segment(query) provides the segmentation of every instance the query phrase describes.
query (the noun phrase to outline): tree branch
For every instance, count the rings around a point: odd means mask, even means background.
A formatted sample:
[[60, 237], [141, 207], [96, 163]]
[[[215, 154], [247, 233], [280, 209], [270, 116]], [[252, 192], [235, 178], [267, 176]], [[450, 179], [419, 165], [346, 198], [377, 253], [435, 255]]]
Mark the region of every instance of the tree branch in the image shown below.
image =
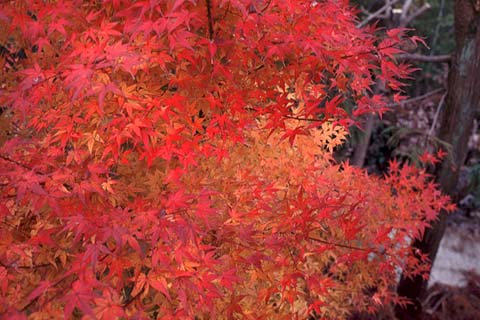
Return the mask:
[[432, 136], [437, 122], [438, 120], [439, 115], [447, 95], [448, 91], [444, 91], [446, 92], [443, 94], [441, 99], [437, 107], [431, 126], [428, 133], [428, 136]]
[[365, 19], [359, 23], [357, 24], [357, 28], [362, 28], [372, 20], [380, 16], [383, 12], [387, 10], [394, 4], [400, 0], [390, 0], [386, 2], [385, 5], [376, 11], [372, 13]]
[[208, 25], [208, 32], [209, 40], [212, 41], [213, 39], [213, 20], [211, 10], [211, 0], [206, 0], [207, 13]]
[[285, 115], [286, 118], [300, 121], [318, 122], [324, 122], [324, 120], [311, 118], [296, 117], [296, 116]]
[[0, 159], [4, 159], [3, 160], [11, 163], [26, 170], [34, 172], [34, 173], [39, 175], [46, 176], [46, 174], [32, 167], [30, 167], [22, 163], [12, 159], [8, 157], [1, 154], [0, 155]]
[[410, 53], [406, 53], [404, 54], [400, 54], [395, 57], [400, 58], [398, 59], [412, 60], [424, 62], [440, 62], [438, 63], [446, 62], [450, 62], [451, 60], [451, 55], [448, 54], [446, 55], [429, 56], [420, 54]]
[[433, 48], [431, 52], [433, 55], [434, 49], [435, 51], [437, 41], [439, 36], [440, 29], [441, 23], [442, 25], [441, 21], [443, 18], [444, 14], [445, 0], [441, 0], [440, 5], [440, 6], [437, 18], [433, 39], [431, 42], [431, 47]]
[[400, 27], [405, 27], [409, 25], [413, 20], [422, 14], [426, 11], [431, 8], [431, 5], [428, 3], [426, 3], [416, 11], [411, 14], [404, 19], [400, 21]]
[[376, 250], [372, 248], [365, 248], [353, 246], [330, 242], [325, 240], [310, 236], [309, 235], [308, 239], [321, 243], [328, 245], [330, 245], [343, 248], [357, 250], [369, 252], [374, 252], [378, 253], [377, 250]]
[[400, 17], [400, 21], [403, 21], [407, 19], [407, 15], [411, 5], [413, 2], [413, 0], [406, 0], [403, 5], [402, 10], [402, 12]]
[[412, 103], [416, 102], [421, 101], [429, 97], [444, 91], [446, 89], [442, 88], [438, 88], [425, 94], [409, 99], [404, 100], [398, 103], [391, 103], [386, 106], [391, 107], [400, 106], [408, 103]]

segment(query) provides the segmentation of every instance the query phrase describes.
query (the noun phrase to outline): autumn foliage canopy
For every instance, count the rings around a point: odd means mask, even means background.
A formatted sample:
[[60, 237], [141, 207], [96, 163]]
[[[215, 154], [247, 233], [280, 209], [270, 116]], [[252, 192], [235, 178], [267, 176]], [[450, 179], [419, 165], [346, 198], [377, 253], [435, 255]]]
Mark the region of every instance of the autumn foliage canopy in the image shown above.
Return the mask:
[[[386, 112], [389, 99], [400, 100], [404, 81], [412, 70], [394, 59], [404, 42], [418, 41], [401, 29], [356, 28], [357, 15], [346, 0], [149, 0], [141, 1], [7, 0], [0, 5], [1, 82], [0, 95], [0, 313], [9, 319], [301, 319], [310, 317], [341, 319], [353, 310], [371, 311], [383, 303], [398, 302], [394, 289], [398, 267], [416, 274], [426, 271], [425, 257], [411, 253], [408, 245], [411, 237], [418, 237], [448, 202], [422, 170], [392, 162], [389, 173], [380, 178], [334, 160], [333, 151], [344, 142], [351, 126], [360, 124], [361, 115]], [[374, 94], [373, 85], [380, 84], [389, 95]]]

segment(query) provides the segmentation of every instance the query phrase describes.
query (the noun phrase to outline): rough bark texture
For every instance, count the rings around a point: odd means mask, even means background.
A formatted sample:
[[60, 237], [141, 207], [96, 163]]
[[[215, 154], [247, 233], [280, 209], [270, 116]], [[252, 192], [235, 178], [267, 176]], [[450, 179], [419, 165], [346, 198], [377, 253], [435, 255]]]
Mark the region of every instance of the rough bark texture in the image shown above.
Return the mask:
[[[464, 164], [468, 150], [468, 139], [472, 132], [474, 116], [480, 105], [480, 0], [456, 0], [455, 5], [455, 16], [456, 50], [449, 75], [447, 102], [443, 114], [439, 138], [451, 144], [450, 156], [442, 164], [436, 173], [437, 181], [444, 192], [456, 199], [456, 187], [458, 180], [460, 167]], [[410, 298], [415, 303], [406, 309], [397, 308], [397, 316], [401, 319], [420, 319], [422, 314], [420, 300], [425, 291], [427, 283], [420, 276], [412, 279], [402, 278], [398, 287], [398, 293], [402, 296]], [[414, 247], [429, 255], [431, 260], [434, 261], [446, 226], [446, 217], [443, 211], [438, 220], [430, 229], [426, 230], [423, 238], [414, 242]]]

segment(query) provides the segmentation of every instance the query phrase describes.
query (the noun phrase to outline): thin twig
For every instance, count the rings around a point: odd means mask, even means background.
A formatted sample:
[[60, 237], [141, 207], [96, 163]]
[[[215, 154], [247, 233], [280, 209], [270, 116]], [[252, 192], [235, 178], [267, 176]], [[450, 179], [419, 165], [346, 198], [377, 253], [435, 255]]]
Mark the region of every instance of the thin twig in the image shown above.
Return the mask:
[[440, 113], [440, 111], [444, 103], [448, 91], [445, 91], [445, 92], [442, 96], [439, 103], [438, 102], [437, 108], [435, 113], [434, 118], [430, 127], [430, 128], [426, 135], [425, 133], [423, 145], [425, 150], [427, 150], [427, 143], [431, 136], [432, 137], [433, 137], [433, 133]]
[[213, 20], [211, 10], [211, 0], [206, 0], [207, 11], [208, 25], [208, 35], [210, 40], [212, 41], [213, 37]]
[[35, 269], [42, 268], [50, 266], [54, 266], [50, 263], [38, 264], [32, 264], [31, 266], [25, 265], [13, 265], [17, 262], [15, 262], [8, 264], [4, 264], [4, 263], [0, 261], [0, 266], [1, 266], [7, 269]]
[[408, 103], [412, 103], [416, 102], [421, 101], [429, 97], [439, 93], [445, 90], [444, 88], [439, 88], [425, 94], [409, 99], [404, 100], [398, 103], [393, 103], [387, 104], [387, 107], [391, 107], [400, 106]]
[[321, 239], [315, 237], [309, 236], [308, 239], [325, 244], [348, 249], [364, 251], [369, 252], [376, 252], [378, 253], [375, 249], [371, 248], [365, 248], [353, 246], [337, 243], [331, 242]]
[[440, 101], [438, 105], [430, 128], [428, 132], [428, 136], [432, 136], [433, 134], [433, 132], [439, 117], [440, 111], [443, 105], [448, 92], [447, 90], [442, 96]]
[[363, 27], [371, 21], [371, 20], [376, 18], [380, 16], [384, 11], [388, 9], [394, 4], [400, 0], [390, 0], [392, 1], [387, 1], [385, 5], [378, 10], [373, 13], [372, 13], [365, 19], [359, 23], [357, 24], [357, 28], [361, 28]]
[[425, 3], [423, 6], [416, 11], [414, 12], [404, 20], [400, 22], [400, 27], [405, 27], [409, 25], [413, 20], [431, 8], [431, 6], [429, 3]]
[[32, 171], [33, 172], [37, 174], [45, 176], [46, 174], [33, 168], [26, 165], [10, 158], [1, 154], [0, 155], [0, 159], [2, 159], [6, 161], [14, 164], [26, 170]]
[[267, 4], [265, 6], [261, 11], [261, 13], [263, 13], [267, 10], [270, 5], [272, 1], [273, 0], [269, 0]]
[[435, 28], [433, 39], [431, 43], [431, 47], [433, 48], [430, 53], [432, 55], [433, 55], [435, 50], [437, 41], [439, 36], [440, 28], [444, 14], [444, 12], [445, 0], [441, 0]]
[[323, 120], [310, 118], [294, 117], [296, 116], [285, 115], [285, 117], [290, 119], [302, 121], [317, 122], [324, 122]]
[[369, 50], [360, 52], [353, 54], [346, 55], [340, 56], [341, 59], [345, 59], [355, 57], [359, 57], [360, 55], [373, 54], [378, 53], [378, 52], [383, 50], [392, 48], [397, 46], [403, 42], [407, 40], [408, 39], [405, 39], [398, 43], [395, 43], [382, 47], [379, 47], [373, 50]]
[[408, 12], [412, 3], [413, 3], [413, 0], [406, 0], [403, 5], [402, 10], [401, 16], [400, 17], [400, 21], [403, 21], [407, 19]]

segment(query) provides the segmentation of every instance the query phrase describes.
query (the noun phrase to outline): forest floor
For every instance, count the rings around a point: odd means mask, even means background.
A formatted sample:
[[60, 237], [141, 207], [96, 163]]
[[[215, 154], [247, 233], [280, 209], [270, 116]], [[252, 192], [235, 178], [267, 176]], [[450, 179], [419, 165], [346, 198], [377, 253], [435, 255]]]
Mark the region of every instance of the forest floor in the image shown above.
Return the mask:
[[[450, 215], [447, 220], [447, 227], [438, 252], [437, 258], [432, 268], [428, 290], [422, 303], [423, 315], [422, 320], [480, 320], [480, 211], [473, 212], [468, 215], [460, 211]], [[364, 314], [354, 316], [350, 319], [361, 320], [396, 320], [392, 306], [387, 306], [374, 316]]]
[[468, 279], [467, 275], [473, 272], [480, 274], [480, 211], [471, 213], [468, 217], [459, 212], [453, 213], [448, 217], [446, 230], [440, 246], [437, 258], [433, 266], [431, 274], [430, 285], [441, 284], [455, 286], [466, 286]]
[[480, 211], [470, 213], [469, 217], [459, 212], [451, 214], [448, 218], [448, 224], [435, 262], [432, 269], [428, 292], [423, 303], [425, 314], [425, 319], [440, 320], [480, 320]]

